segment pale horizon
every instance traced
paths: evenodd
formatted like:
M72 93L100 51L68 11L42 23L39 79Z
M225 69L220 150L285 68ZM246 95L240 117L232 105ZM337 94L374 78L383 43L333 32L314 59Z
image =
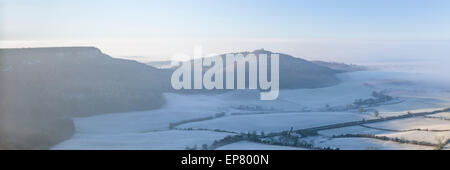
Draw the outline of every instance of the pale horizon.
M4 0L0 2L2 23L0 29L0 48L19 48L73 46L95 46L111 56L119 58L139 57L135 60L148 61L168 60L176 53L191 53L194 46L201 45L207 53L224 53L255 50L260 48L283 53L310 60L320 60L353 63L380 62L381 60L414 60L445 59L450 52L450 12L446 9L450 6L450 2L439 0L428 2L418 0L408 1L357 1L353 0L335 1L288 1L278 2L269 0L259 1L248 0L242 1L208 1L198 0L186 2L182 1L141 1L137 0L126 3L119 1L86 1L64 2L51 0L37 1L15 0Z

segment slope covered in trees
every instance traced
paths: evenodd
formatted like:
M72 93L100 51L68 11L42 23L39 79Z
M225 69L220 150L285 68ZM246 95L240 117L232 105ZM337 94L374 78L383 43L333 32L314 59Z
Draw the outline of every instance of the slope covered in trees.
M37 48L15 49L0 49L0 147L19 148L44 148L70 137L74 130L73 123L70 117L77 116L87 116L96 114L145 110L159 108L164 102L161 89L162 85L158 80L158 69L132 61L112 58L94 47L67 47L63 48Z
M266 54L268 57L267 61L268 61L267 69L268 71L268 77L270 80L271 72L270 74L271 62L270 64L272 54L279 54L279 85L280 89L287 89L310 88L318 88L330 86L339 83L339 80L336 76L337 73L342 73L342 71L334 69L319 65L309 61L286 54L280 53L276 53L262 49L249 52L230 53L235 55L242 54L243 56L247 56L250 54L255 54L257 63L259 62L259 54ZM226 76L227 72L232 72L234 68L235 75L237 71L237 64L233 65L227 65L227 54L223 54L219 56L222 58L222 62L223 72L222 71L224 88L226 83ZM246 88L248 88L249 80L249 65L247 62L245 70L246 76L245 75ZM195 70L193 64L197 59L195 60L191 60L191 64L192 70L191 76L193 78ZM204 66L202 71L204 75L207 70L213 67L215 63L209 67ZM183 90L183 92L190 92L195 91L199 92L199 90ZM234 78L235 88L237 81L237 75ZM172 71L177 69L178 67L167 69ZM169 76L167 81L171 82ZM259 79L259 76L256 77Z

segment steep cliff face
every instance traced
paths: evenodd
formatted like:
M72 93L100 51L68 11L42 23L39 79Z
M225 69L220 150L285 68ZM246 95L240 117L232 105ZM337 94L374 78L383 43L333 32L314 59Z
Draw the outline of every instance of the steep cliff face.
M111 58L96 48L90 47L66 47L64 48L38 48L16 49L0 49L0 145L7 146L17 144L11 148L42 148L70 137L74 130L71 117L86 116L97 114L146 110L159 108L164 102L161 88L165 86L158 81L158 69L132 61Z

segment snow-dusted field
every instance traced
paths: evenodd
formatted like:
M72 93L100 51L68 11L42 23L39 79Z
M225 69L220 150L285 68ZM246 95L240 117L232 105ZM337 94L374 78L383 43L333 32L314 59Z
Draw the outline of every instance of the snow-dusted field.
M76 125L77 132L84 133L110 133L114 134L121 133L144 132L159 130L169 130L169 123L198 118L210 116L214 116L214 115L227 109L223 107L224 101L216 99L213 97L200 95L194 96L187 96L167 93L165 96L167 100L167 104L163 108L156 110L137 112L118 113L87 117L74 119Z
M274 101L260 101L257 91L234 91L220 94L200 95L164 94L168 103L162 109L147 111L109 114L82 118L75 118L76 133L72 138L57 145L52 149L181 149L196 146L200 148L202 144L208 144L234 134L230 133L207 131L217 129L238 132L264 131L265 133L285 131L291 128L299 129L353 121L366 120L375 118L372 113L361 113L354 110L334 112L324 112L320 110L328 106L345 106L351 104L357 99L370 99L373 91L386 91L390 95L398 97L401 102L390 105L382 105L371 108L378 110L383 117L405 114L411 112L431 111L450 106L450 94L445 87L431 87L427 84L422 84L415 79L416 76L403 72L369 71L362 71L343 74L339 75L343 83L331 87L311 89L281 90L278 99ZM349 127L319 131L321 137L306 139L318 146L345 149L434 149L430 147L364 138L329 138L333 135L346 134L370 134L408 139L435 143L437 138L450 138L450 132L425 132L421 131L401 132L387 131L358 126ZM368 126L392 130L423 129L441 130L450 129L450 121L432 118L416 117L412 118L368 124ZM217 149L239 150L244 149L301 149L301 148L270 145L242 141L223 146ZM171 130L168 124L189 120L213 116L218 113L225 113L225 116L213 119L180 124L175 128L196 128L193 130ZM441 113L429 116L449 118L450 113Z
M189 132L174 130L170 130L166 131L141 133L134 133L100 134L93 134L77 133L71 139L57 145L52 149L65 149L76 150L83 149L94 150L98 149L111 150L141 150L139 149L148 150L183 150L187 147L193 148L192 147L196 146L200 149L202 144L210 145L215 140L221 139L231 134L225 133L202 131L193 131Z
M241 141L243 142L239 142L223 146L216 149L217 150L305 150L305 149L297 147L280 146L274 145L270 145L257 143L245 141Z
M416 118L412 118L382 122L381 123L365 124L370 127L354 126L321 131L318 134L328 137L335 135L352 134L370 134L378 136L385 136L391 138L395 138L407 140L426 142L434 144L439 144L440 141L445 140L450 138L450 131L445 131L450 129L450 122L445 120L433 119L419 117Z
M342 123L352 121L360 121L365 116L357 113L337 112L304 112L302 113L284 113L262 114L235 116L229 116L212 120L192 123L187 123L178 127L183 128L197 128L216 129L220 129L237 132L254 132L252 131L261 132L261 131L268 132L277 132L289 130L292 126L295 129L300 129L312 127L321 126L338 123Z
M318 133L321 135L328 137L330 137L334 135L353 134L374 134L372 135L385 134L390 132L386 131L374 129L358 126L351 126L349 127L339 128L327 130L319 131Z
M450 131L439 132L425 131L408 131L402 132L386 131L374 129L358 126L352 126L350 127L334 129L330 130L320 131L319 134L328 137L330 137L334 135L353 134L370 134L378 136L384 136L392 138L396 138L408 140L421 141L427 142L435 144L439 143L439 141L438 140L450 138Z
M415 118L412 118L396 120L389 121L378 123L370 124L366 124L372 127L382 128L385 129L403 130L414 129L419 129L440 130L450 130L450 122L445 120L434 119L419 117Z
M450 138L450 132L433 132L415 131L412 131L408 132L401 132L383 135L383 136L387 136L387 137L404 139L409 140L423 141L435 144L438 144L441 140L445 140L449 138Z
M442 112L444 113L439 113L431 115L429 116L433 117L438 118L450 119L450 112Z
M401 144L393 142L387 141L383 141L374 139L362 138L339 138L335 139L327 140L315 143L319 146L328 147L338 148L342 150L429 150L434 149L431 147L421 146L409 144Z

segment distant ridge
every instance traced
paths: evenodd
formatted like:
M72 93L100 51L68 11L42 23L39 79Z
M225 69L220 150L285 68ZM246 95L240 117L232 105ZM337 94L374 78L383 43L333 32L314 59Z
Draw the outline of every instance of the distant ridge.
M313 63L326 67L336 70L342 71L345 72L362 71L367 69L366 67L352 64L339 63L335 62L316 61L315 61L312 61Z

